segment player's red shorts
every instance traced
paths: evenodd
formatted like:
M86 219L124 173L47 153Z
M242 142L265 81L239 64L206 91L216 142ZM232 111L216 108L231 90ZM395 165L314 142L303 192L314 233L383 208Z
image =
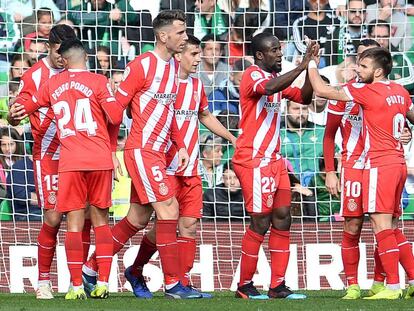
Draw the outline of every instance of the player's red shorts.
M202 216L203 202L202 195L202 182L200 176L181 176L169 175L168 177L171 183L174 188L177 200L179 204L179 215L185 217L191 217L200 219Z
M365 169L363 173L363 187L364 209L364 213L376 213L393 214L394 217L399 217L401 214L401 196L407 176L407 169L405 163L403 164L395 164L383 166L375 168Z
M240 182L245 202L246 211L250 214L266 214L271 213L274 208L290 206L291 202L291 198L290 183L287 171L285 167L284 161L280 159L263 167L253 168L244 167L233 163L234 170Z
M340 215L344 217L360 217L364 215L362 193L363 169L346 168L342 168L341 177L341 206Z
M38 200L39 207L46 209L54 209L56 205L58 189L58 168L59 160L53 160L49 158L45 158L43 159L34 161L34 172L36 193Z
M132 181L130 202L133 203L146 204L156 202L161 202L167 200L175 195L174 189L171 184L166 173L166 165L165 154L151 150L137 149L128 149L124 151L124 160L129 175Z
M109 208L112 204L111 197L113 170L101 170L99 171L82 171L60 172L59 175L59 189L57 203L57 210L60 212L67 212L85 208L87 202L91 205L103 209Z

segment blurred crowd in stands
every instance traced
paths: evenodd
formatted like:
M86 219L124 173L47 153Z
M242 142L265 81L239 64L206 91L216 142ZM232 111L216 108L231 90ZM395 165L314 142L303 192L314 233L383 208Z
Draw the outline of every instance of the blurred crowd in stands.
M90 69L109 78L115 91L122 78L124 68L135 56L153 48L154 37L151 24L158 11L166 9L180 9L186 12L188 30L202 41L202 60L199 71L209 102L209 108L234 135L238 136L239 106L239 86L243 71L253 63L249 43L255 34L265 31L275 34L280 40L284 55L282 73L290 70L298 64L305 49L307 38L319 41L322 52L320 69L327 83L334 85L348 82L356 77L356 48L362 38L371 38L392 52L395 66L389 78L398 81L414 95L414 69L412 65L414 58L414 0L169 0L0 0L0 142L0 220L40 220L41 214L34 193L33 163L31 159L31 136L28 122L16 128L7 126L6 117L9 103L18 94L20 79L24 72L48 52L47 38L52 25L63 23L73 26L78 36L88 48ZM293 215L309 221L339 220L340 201L326 192L324 184L324 165L322 155L322 144L327 115L327 100L314 97L314 103L308 107L292 102L284 103L281 130L282 153L290 174L293 193ZM231 159L234 151L230 144L209 133L205 128L200 127L200 152L204 193L204 219L231 220L242 219L246 216L239 182L232 168ZM112 211L115 218L124 216L129 206L130 179L124 175L115 186ZM406 148L409 176L405 193L406 218L411 216L414 206L409 199L414 192L414 152L409 144ZM126 116L118 138L120 159L131 121ZM341 136L337 140L337 151L340 152ZM305 77L300 76L295 83L300 85Z

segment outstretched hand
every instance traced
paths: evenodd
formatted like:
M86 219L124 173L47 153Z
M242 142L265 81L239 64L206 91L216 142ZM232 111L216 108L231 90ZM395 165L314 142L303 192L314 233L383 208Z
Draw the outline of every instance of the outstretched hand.
M304 69L306 69L309 63L314 57L315 53L319 54L319 46L316 42L316 41L311 40L307 37L305 37L305 41L307 45L306 53L305 54L300 65Z

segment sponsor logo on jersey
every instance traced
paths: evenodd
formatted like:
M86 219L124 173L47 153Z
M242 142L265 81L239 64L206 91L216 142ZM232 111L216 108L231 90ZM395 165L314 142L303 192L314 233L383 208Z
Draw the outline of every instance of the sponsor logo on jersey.
M362 117L359 115L348 115L347 119L351 124L354 127L362 127Z
M175 109L175 116L177 120L182 120L189 121L193 118L198 118L198 111L193 110Z
M358 206L354 199L350 199L348 202L348 203L347 207L349 211L353 212L356 211L356 210Z
M160 183L159 188L159 193L163 196L167 195L168 194L168 190L169 190L167 185L164 183Z
M170 93L155 93L153 96L153 98L157 100L160 104L162 104L166 106L174 104L174 103L176 99L176 94Z
M278 102L265 102L264 104L264 108L268 111L266 112L271 112L278 113L280 110L280 103Z

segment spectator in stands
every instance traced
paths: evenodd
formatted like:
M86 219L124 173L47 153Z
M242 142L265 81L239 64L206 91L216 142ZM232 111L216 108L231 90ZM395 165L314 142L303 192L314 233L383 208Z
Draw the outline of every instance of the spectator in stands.
M412 94L414 93L414 72L413 67L411 61L404 52L399 52L397 48L392 45L390 40L391 38L391 27L389 23L383 20L376 20L368 25L368 37L375 40L379 43L381 47L389 49L392 55L393 63L393 67L388 79L393 80L402 85Z
M194 22L194 35L201 40L203 38L209 34L214 34L218 38L220 37L224 39L229 30L230 21L229 23L230 17L219 7L216 0L195 0L196 12Z
M11 169L10 173L7 177L7 198L10 199L13 215L15 221L41 221L41 209L39 208L34 184L33 162L31 154L15 162Z
M289 0L291 1L283 0L274 0L270 1L271 7L270 12L273 12L273 24L275 29L275 33L279 39L284 38L289 38L292 34L292 25L294 21L302 17L305 9L305 0Z
M18 77L10 80L8 86L9 92L9 96L7 97L0 98L0 126L7 126L8 122L7 121L7 116L9 108L8 108L10 103L11 104L16 96L18 95L20 81L20 77Z
M363 0L348 0L346 7L346 14L347 22L345 26L341 28L339 34L338 59L338 63L342 63L346 56L351 55L357 55L357 48L359 43L362 38L366 37L367 31L365 22L366 18L366 6Z
M21 78L24 73L27 70L31 67L30 58L25 54L19 53L14 55L12 60L10 66L9 80L17 78Z
M226 128L236 137L238 137L239 131L238 127L239 121L240 119L239 114L234 114L230 112L227 110L222 110L217 116L218 121ZM222 163L224 164L231 160L233 158L234 152L234 146L229 142L224 142L222 150L223 154L222 159Z
M323 150L323 145L324 127L315 124L309 121L309 107L290 101L287 102L285 121L281 126L281 154L292 163L295 173L299 178L303 186L307 186L315 173L319 171L318 163L317 159Z
M119 70L113 70L111 74L111 85L113 92L116 92L120 83L122 80L123 76L123 72Z
M97 73L101 74L107 77L108 78L110 78L110 74L112 69L115 69L116 66L114 58L110 54L110 50L108 47L104 46L98 46L96 50L96 63Z
M328 0L307 0L310 11L304 16L294 21L293 26L293 35L295 44L298 51L302 53L306 52L305 36L313 40L317 40L319 42L321 49L321 55L320 66L321 68L333 64L337 64L338 48L338 40L341 23L341 21L330 12L326 12L326 8L328 4Z
M242 191L241 192L240 182L233 170L233 166L230 160L225 166L223 174L223 183L211 189L205 190L203 194L203 216L232 218L239 217L245 217L246 215L244 211Z
M35 63L42 58L46 56L47 56L48 51L47 44L47 39L41 38L32 38L29 45L28 49L24 51L26 51L29 57L31 64Z
M47 8L53 12L53 16L55 21L59 21L61 18L61 14L58 8L53 0L0 0L0 8L6 8L6 10L13 18L16 23L23 22L23 35L26 35L34 31L37 23L36 14L32 14L41 8Z
M410 49L413 45L413 41L412 37L406 34L411 34L411 23L409 23L406 15L401 11L397 0L378 0L378 2L367 6L367 16L366 21L371 24L376 20L381 20L381 24L384 21L389 25L390 29L390 35L389 40L391 45L395 50L406 51Z
M20 32L11 15L4 12L0 12L0 84L3 83L3 84L8 82L8 73L10 68L9 57L10 57L9 53L14 51L15 47L18 42L20 38ZM0 95L7 95L7 88L3 89L5 90Z
M200 135L200 158L202 178L203 189L213 188L223 182L223 166L221 163L223 155L222 148L223 146L223 142L221 138L217 137L212 134L207 132Z
M36 31L30 33L25 36L24 45L24 50L28 50L31 43L33 39L38 38L42 38L47 40L49 38L49 34L53 24L53 15L51 10L47 8L41 8L36 11L37 22L36 27Z
M83 1L78 5L73 7L69 6L67 17L70 20L77 26L82 26L79 31L80 39L86 42L89 49L92 50L97 46L101 45L111 47L111 51L114 55L118 54L118 46L120 38L126 35L126 31L128 27L137 27L137 23L138 17L127 0L122 0L116 1L116 6L105 0L95 0L90 2ZM119 31L123 34L119 37Z
M309 114L308 118L309 122L316 124L316 125L325 126L327 121L327 113L326 109L328 101L327 99L319 97L314 94L313 97L312 102L313 103L308 106L308 114ZM326 84L330 85L330 82L328 78L324 76L321 76L322 78L326 83Z
M226 110L231 114L239 115L239 89L241 78L245 69L251 65L250 61L239 59L233 65L228 79L224 80L208 97L209 103L209 110L214 114L219 114L221 111Z
M0 163L5 170L7 176L7 173L15 162L21 159L25 152L24 148L23 139L16 129L12 127L2 127L0 130Z
M219 85L228 78L228 74L229 70L228 66L220 59L223 55L224 43L221 41L216 41L216 35L210 34L205 36L202 40L201 46L202 50L202 60L200 66L200 78L203 83L205 90L206 95L209 96L212 91Z
M325 184L326 174L325 169L325 165L324 160L322 154L318 157L319 167L319 172L313 176L309 184L308 188L313 191L314 195L311 199L306 199L306 204L311 204L316 205L316 209L307 207L308 211L313 209L317 211L318 220L320 221L323 220L328 221L330 216L333 216L338 214L340 210L340 202L339 198L332 197L327 190ZM335 168L336 170L338 165L338 161L336 158L334 160ZM325 218L320 219L321 216Z

